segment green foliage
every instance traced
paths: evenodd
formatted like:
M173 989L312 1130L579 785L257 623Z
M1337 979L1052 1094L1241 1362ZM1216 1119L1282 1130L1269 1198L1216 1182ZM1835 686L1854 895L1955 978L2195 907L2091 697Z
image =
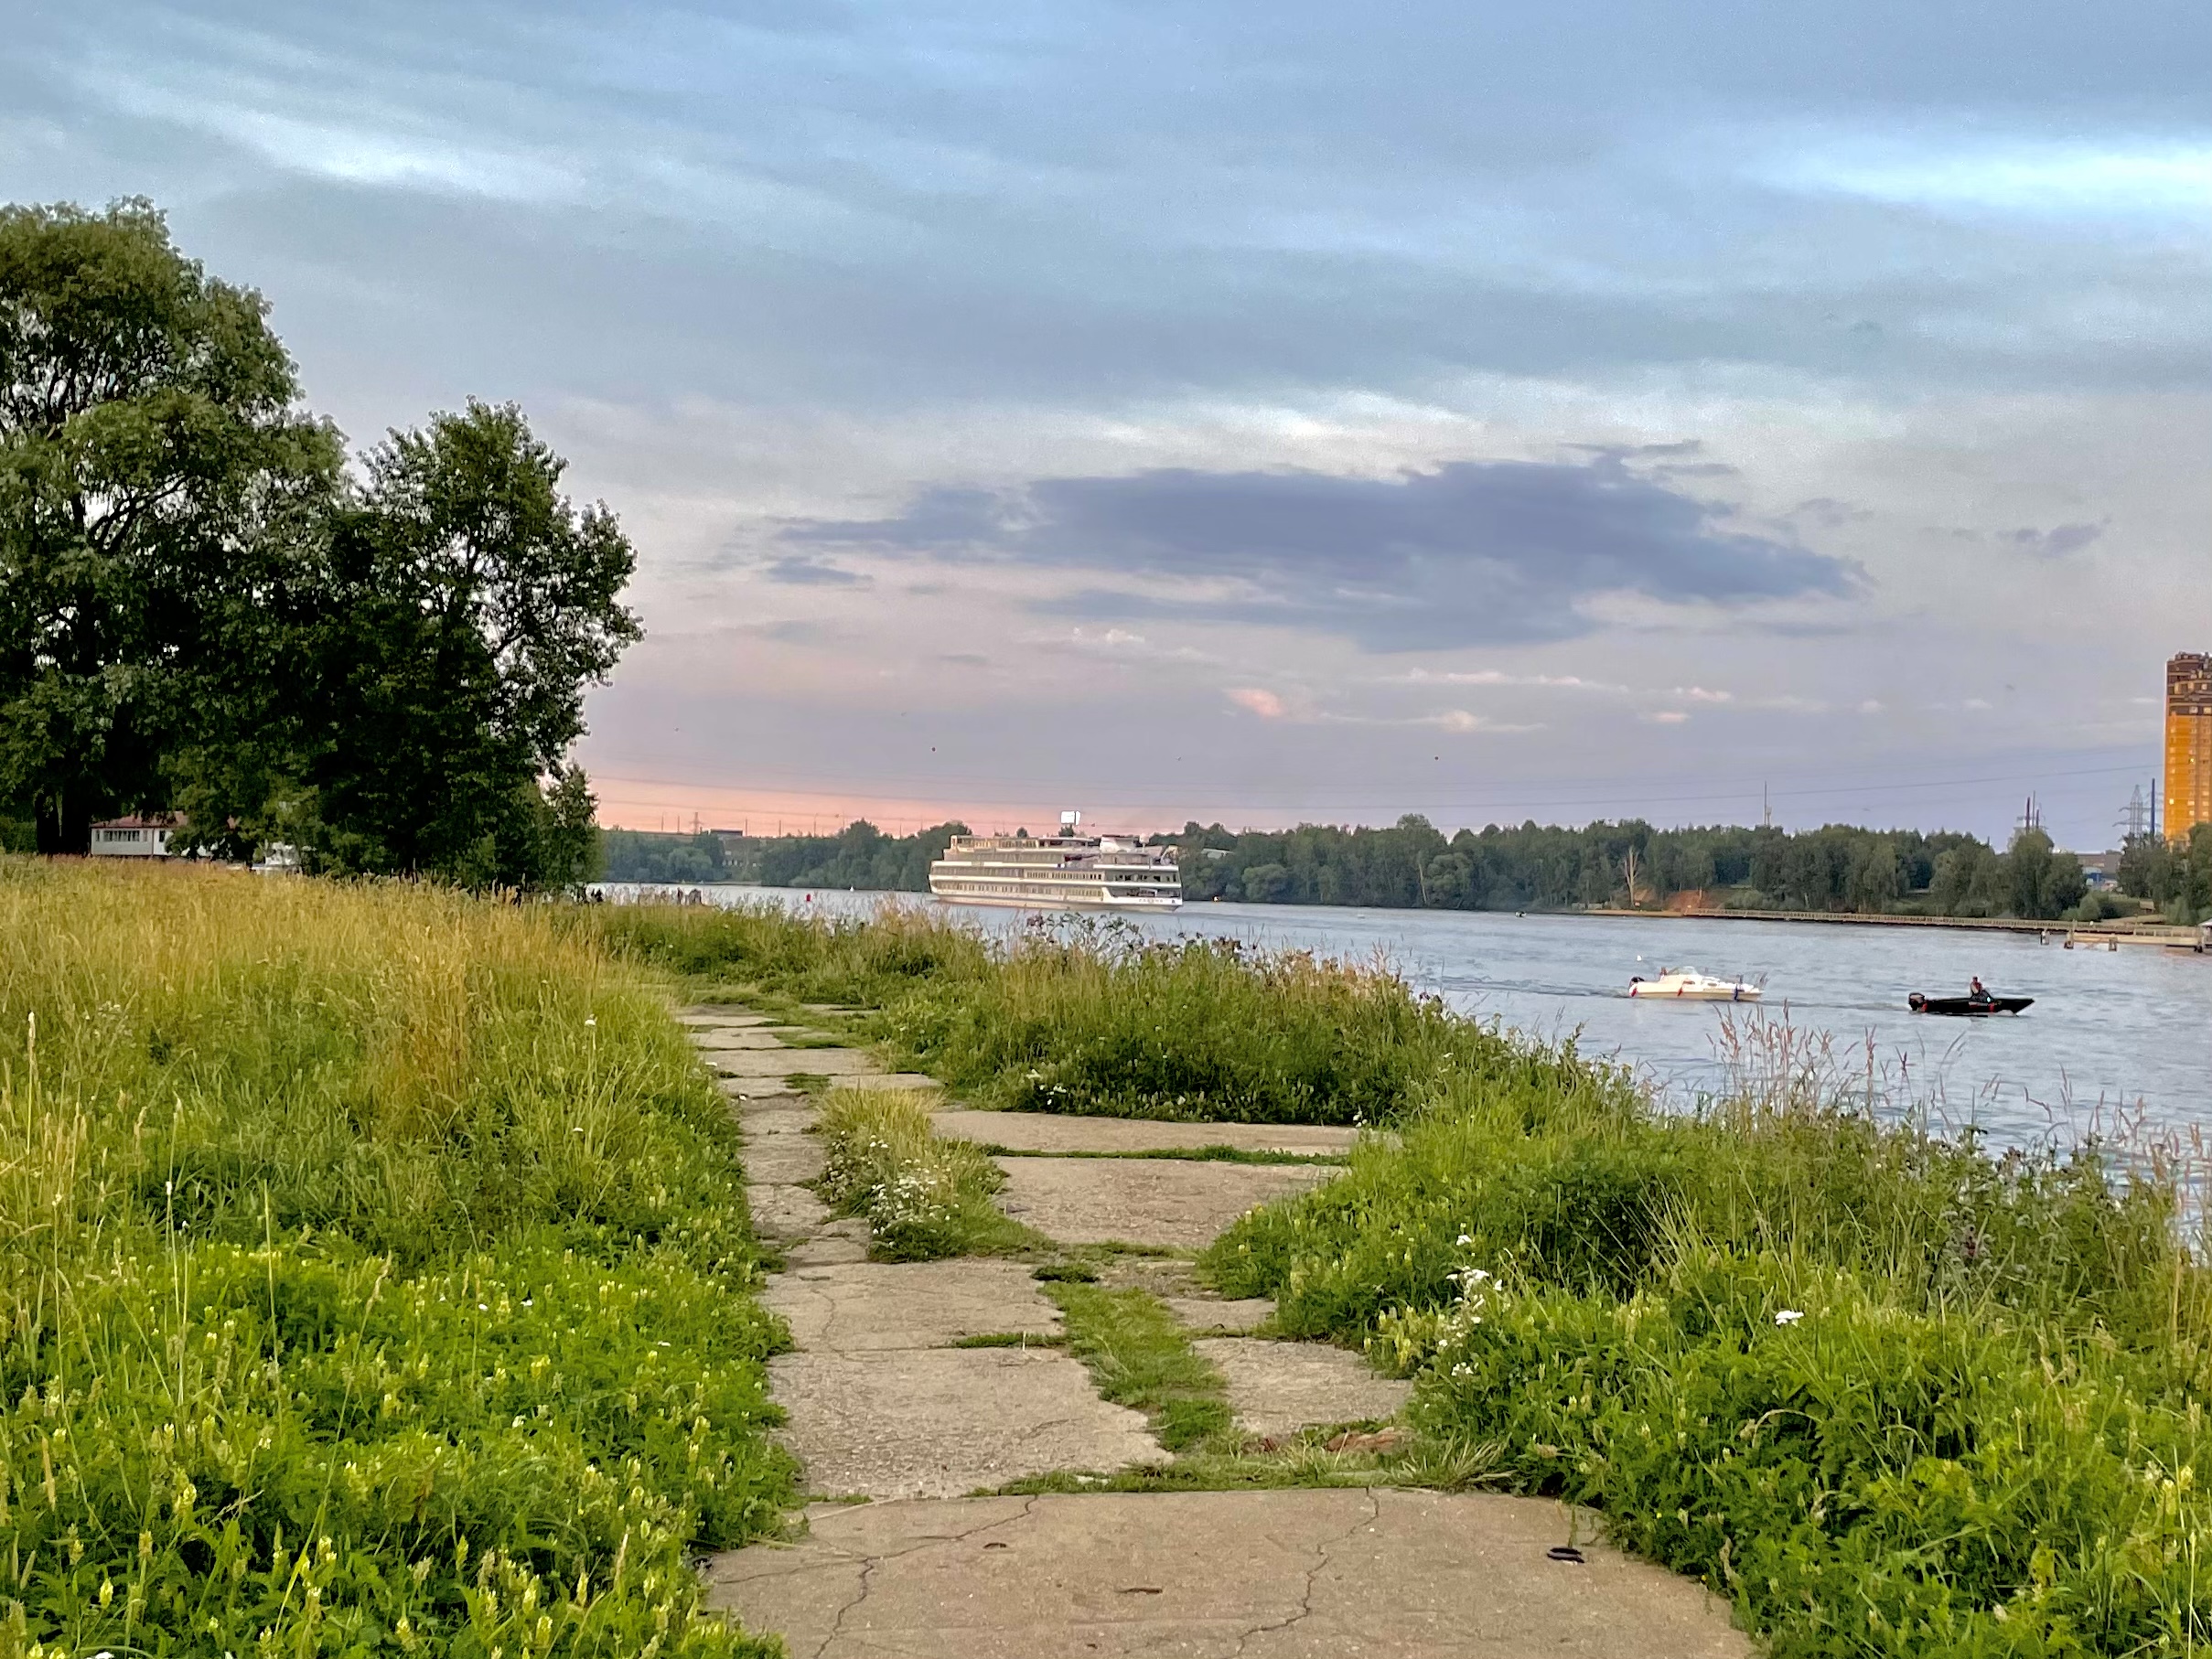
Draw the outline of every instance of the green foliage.
M918 892L927 891L929 865L942 855L951 837L969 833L966 825L951 821L904 837L890 837L863 819L829 836L751 836L725 838L712 831L687 835L611 830L607 835L607 878L611 881L680 883L734 882L772 886Z
M2171 840L2162 836L2131 837L2124 850L2118 876L2121 892L2152 901L2173 920L2187 925L2212 915L2212 823L2194 825L2185 840Z
M368 484L333 520L323 608L309 634L313 676L297 764L302 796L276 822L315 867L365 872L438 872L471 887L572 884L585 862L575 819L589 824L589 797L562 772L562 756L582 731L582 688L603 678L640 628L618 600L635 562L631 547L604 506L577 509L556 487L564 464L533 436L519 410L471 401L464 413L435 416L426 432L399 433L367 457Z
M95 815L166 804L178 770L207 770L228 732L220 714L242 658L266 648L270 621L286 606L307 520L337 484L340 455L336 433L297 409L295 368L266 325L260 295L212 278L173 247L162 215L142 199L95 213L70 206L0 208L0 796L35 822L39 851L82 852Z
M87 1653L760 1654L771 1650L700 1615L687 1551L736 1545L778 1526L792 1472L762 1431L776 1420L762 1366L780 1337L750 1294L757 1282L729 1118L654 988L542 915L421 887L344 887L190 869L61 868L0 862L0 1653Z
M1159 1299L1140 1289L1112 1289L1063 1279L1047 1283L1046 1293L1063 1311L1068 1349L1086 1365L1102 1398L1145 1413L1157 1438L1167 1450L1180 1452L1229 1437L1234 1428L1224 1381L1218 1370L1197 1351L1179 1322Z
M1392 1144L1363 1142L1345 1176L1298 1200L1249 1216L1215 1246L1207 1265L1227 1295L1275 1294L1286 1332L1353 1340L1417 1378L1415 1418L1434 1443L1495 1447L1495 1473L1522 1489L1595 1504L1630 1547L1706 1579L1785 1655L2180 1653L2209 1640L2198 1556L2212 1516L2195 1475L2210 1451L2201 1400L2212 1375L2212 1283L2175 1236L2175 1188L2154 1175L2116 1182L2101 1155L1992 1157L1828 1106L1818 1086L1752 1094L1691 1118L1659 1117L1634 1092L1595 1076L1580 1090L1450 1086Z
M1129 929L1044 924L1001 950L972 931L922 914L890 911L874 921L795 918L771 908L704 910L667 905L620 905L588 916L616 946L662 968L746 990L764 989L793 999L874 1007L863 1029L971 1098L1010 1108L1194 1119L1344 1124L1385 1122L1405 1112L1447 1063L1483 1076L1551 1072L1559 1064L1414 994L1387 971L1325 963L1305 954L1245 952L1233 941L1149 942Z
M1388 829L1303 825L1293 830L1236 833L1191 822L1176 838L1187 898L1269 903L1511 910L1648 903L1691 892L1737 908L1883 914L1893 911L1950 915L2056 915L2080 897L2066 855L2050 856L2046 840L2017 866L1970 835L1831 826L1797 833L1768 828L1695 827L1659 830L1638 820L1571 828L1524 825L1459 831L1448 839L1425 819L1409 816Z
M1035 1235L1004 1215L991 1200L1005 1179L986 1153L968 1141L934 1136L927 1105L908 1090L832 1089L823 1101L819 1126L828 1149L820 1191L837 1214L865 1216L872 1231L871 1257L885 1261L918 1261L1019 1249L1036 1241Z
M211 278L177 250L151 204L127 200L98 214L71 207L0 209L0 809L33 822L39 851L83 852L96 815L176 808L186 819L176 847L243 857L268 840L289 841L320 870L431 874L473 887L571 887L589 873L591 797L564 756L582 730L582 690L603 677L639 629L618 600L635 557L604 506L577 510L556 489L563 467L514 408L471 403L369 452L353 483L338 433L297 406L297 380L255 293Z

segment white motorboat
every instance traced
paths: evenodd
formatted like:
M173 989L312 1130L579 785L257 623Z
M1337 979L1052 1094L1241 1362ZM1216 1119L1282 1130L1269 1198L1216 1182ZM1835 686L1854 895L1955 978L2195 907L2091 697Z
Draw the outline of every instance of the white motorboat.
M1662 968L1658 979L1647 980L1638 976L1630 979L1628 996L1640 999L1716 1001L1737 1002L1759 1001L1763 993L1761 986L1705 974L1693 967Z

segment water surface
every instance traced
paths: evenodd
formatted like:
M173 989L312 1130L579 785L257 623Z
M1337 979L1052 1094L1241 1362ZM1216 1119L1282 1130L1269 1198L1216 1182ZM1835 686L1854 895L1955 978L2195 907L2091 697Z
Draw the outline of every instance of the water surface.
M2006 1144L2072 1138L2140 1114L2153 1127L2212 1129L2212 957L2140 947L2067 950L2026 934L1913 927L1207 904L1169 915L1127 918L1147 935L1229 937L1360 961L1383 954L1407 979L1460 1010L1551 1039L1579 1032L1584 1050L1634 1065L1664 1094L1685 1099L1724 1083L1725 1005L1647 1002L1625 996L1629 976L1680 964L1765 984L1765 1014L1829 1040L1838 1067L1863 1084L1871 1063L1874 1092L1892 1109L1927 1109L1953 1129L1971 1122ZM699 890L719 904L759 902L864 915L886 898L932 906L992 931L1018 930L1034 913L938 905L927 897L719 886ZM1963 1021L1910 1014L1908 993L1962 994L1976 974L1994 991L2036 998L2026 1014Z

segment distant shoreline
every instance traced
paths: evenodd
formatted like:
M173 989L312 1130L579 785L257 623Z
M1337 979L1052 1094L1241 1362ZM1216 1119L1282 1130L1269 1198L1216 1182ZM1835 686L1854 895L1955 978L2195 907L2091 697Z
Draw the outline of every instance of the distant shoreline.
M2099 942L2196 947L2199 943L2200 930L2166 923L2122 925L2025 921L2015 918L1987 918L1766 910L1646 910L1606 906L1561 913L1625 918L1777 922L1828 925L1917 927L2046 935L2056 933Z

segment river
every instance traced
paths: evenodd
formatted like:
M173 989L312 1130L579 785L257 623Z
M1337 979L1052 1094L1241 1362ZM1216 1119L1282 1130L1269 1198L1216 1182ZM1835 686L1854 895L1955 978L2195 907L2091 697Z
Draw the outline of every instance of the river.
M1793 1026L1798 1044L1826 1040L1837 1077L1871 1089L1888 1110L1922 1110L1952 1131L1973 1123L1999 1144L2064 1143L2140 1118L2148 1129L2212 1133L2212 956L2141 947L2067 950L2030 935L1937 928L1209 904L1130 922L1150 935L1227 937L1363 962L1382 954L1412 983L1461 1011L1552 1040L1579 1031L1582 1051L1635 1066L1663 1097L1687 1101L1726 1084L1729 1021L1744 1032L1743 1011L1723 1005L1645 1002L1624 995L1631 975L1684 964L1765 984L1764 1019ZM773 903L840 914L866 913L885 900L935 905L925 896L715 886L698 890L718 904ZM1961 994L1976 974L1993 990L2036 999L2026 1014L1965 1021L1911 1014L1908 993ZM993 932L1019 928L1033 913L959 907L948 912ZM639 891L610 885L610 898Z

